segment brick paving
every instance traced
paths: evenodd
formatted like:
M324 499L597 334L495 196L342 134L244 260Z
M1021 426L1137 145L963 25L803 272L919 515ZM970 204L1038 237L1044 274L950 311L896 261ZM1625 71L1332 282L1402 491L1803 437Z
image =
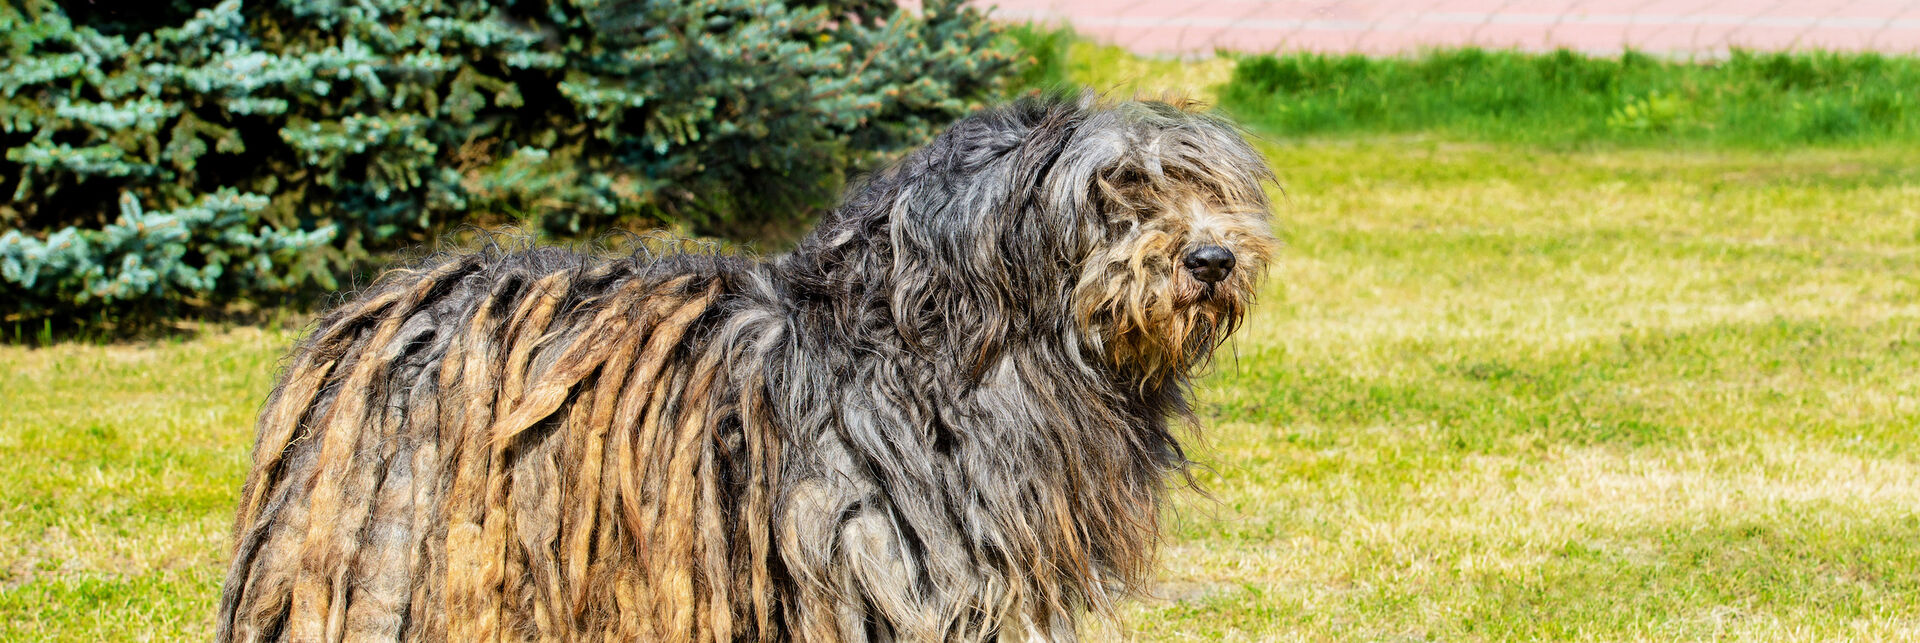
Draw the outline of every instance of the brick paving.
M1398 54L1430 47L1476 46L1540 51L1564 48L1598 54L1616 54L1628 47L1648 53L1680 57L1724 57L1730 49L1879 51L1890 53L1920 53L1920 0L1384 0L1324 1L1258 0L975 0L991 7L997 20L1070 24L1080 34L1148 55L1200 56L1219 49L1247 52L1308 50L1335 53Z

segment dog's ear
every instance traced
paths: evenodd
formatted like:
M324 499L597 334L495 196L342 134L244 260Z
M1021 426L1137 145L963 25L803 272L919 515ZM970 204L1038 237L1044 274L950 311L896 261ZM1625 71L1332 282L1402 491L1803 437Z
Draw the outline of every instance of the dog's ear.
M1022 287L1005 265L1020 259L1006 254L1020 251L1019 245L1006 243L1020 223L1010 212L1010 204L1019 197L1018 187L1005 180L1023 146L1024 128L1006 114L988 113L957 123L920 153L905 160L893 180L887 217L890 257L888 299L894 326L905 343L937 364L952 364L958 368L948 376L975 382L998 360L1015 317Z
M889 218L894 261L891 303L898 331L910 344L958 362L967 378L976 380L997 361L1012 334L1025 331L1035 310L1050 309L1066 296L1057 277L1061 265L1071 265L1086 255L1100 232L1087 230L1086 221L1100 218L1088 207L1093 194L1088 181L1122 149L1115 141L1105 141L1089 156L1078 133L1087 113L1068 104L1027 104L980 113L954 125L920 154L903 162Z

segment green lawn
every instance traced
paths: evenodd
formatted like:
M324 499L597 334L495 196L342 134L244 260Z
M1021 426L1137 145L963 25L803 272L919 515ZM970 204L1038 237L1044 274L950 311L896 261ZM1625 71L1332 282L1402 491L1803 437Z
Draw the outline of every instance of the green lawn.
M207 639L211 634L212 612L225 566L234 503L248 463L253 418L294 333L256 328L210 329L196 338L135 345L60 344L46 349L0 346L0 466L0 640L70 640Z
M1920 637L1920 392L1920 150L1556 151L1399 138L1354 138L1268 145L1288 189L1278 202L1288 247L1272 271L1264 304L1201 389L1208 500L1188 496L1163 551L1161 600L1127 608L1126 625L1148 640L1893 639ZM224 560L231 503L244 474L252 416L293 333L281 329L208 327L191 339L108 346L0 347L0 574L0 639L205 638Z
M1185 497L1163 552L1161 600L1127 607L1124 624L1145 640L1429 640L1920 639L1920 173L1920 150L1889 147L1779 151L1548 148L1361 136L1267 145L1287 190L1277 201L1287 247L1272 270L1264 303L1201 388L1203 482L1213 498ZM126 345L0 346L0 639L6 640L205 639L223 567L232 505L247 463L252 418L294 333L277 328L204 326L194 337Z
M1290 188L1280 208L1289 246L1271 273L1270 297L1202 393L1211 472L1200 476L1217 500L1188 502L1164 557L1167 602L1136 607L1128 620L1150 639L1478 640L1913 639L1920 633L1920 250L1920 152L1900 150L1542 152L1535 149L1375 139L1272 146L1271 157Z

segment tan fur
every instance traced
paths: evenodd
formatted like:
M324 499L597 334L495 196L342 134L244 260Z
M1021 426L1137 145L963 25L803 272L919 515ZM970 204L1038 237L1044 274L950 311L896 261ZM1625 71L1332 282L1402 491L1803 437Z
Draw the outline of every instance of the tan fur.
M1142 384L1153 383L1188 368L1222 342L1253 302L1254 284L1278 245L1266 221L1265 196L1220 188L1234 183L1183 174L1205 170L1204 166L1180 168L1154 167L1121 167L1098 181L1101 193L1128 228L1122 242L1108 246L1083 268L1073 294L1079 323L1090 330L1085 337L1106 343L1099 348L1118 366L1137 368L1149 374ZM1233 247L1241 265L1226 281L1207 287L1181 267L1182 256L1192 247L1209 244Z

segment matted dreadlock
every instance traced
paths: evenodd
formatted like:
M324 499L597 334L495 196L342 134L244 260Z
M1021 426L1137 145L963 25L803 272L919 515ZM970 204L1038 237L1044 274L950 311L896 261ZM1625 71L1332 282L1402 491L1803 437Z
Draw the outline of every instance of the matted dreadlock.
M677 250L606 259L559 249L493 250L439 258L389 275L327 315L299 345L263 411L218 618L219 640L646 640L650 641L1073 640L1082 614L1102 611L1149 579L1165 489L1189 464L1168 422L1186 418L1187 379L1242 319L1272 250L1266 164L1233 127L1218 118L1160 102L1104 103L1085 95L1029 101L973 115L861 186L791 253L765 260Z

